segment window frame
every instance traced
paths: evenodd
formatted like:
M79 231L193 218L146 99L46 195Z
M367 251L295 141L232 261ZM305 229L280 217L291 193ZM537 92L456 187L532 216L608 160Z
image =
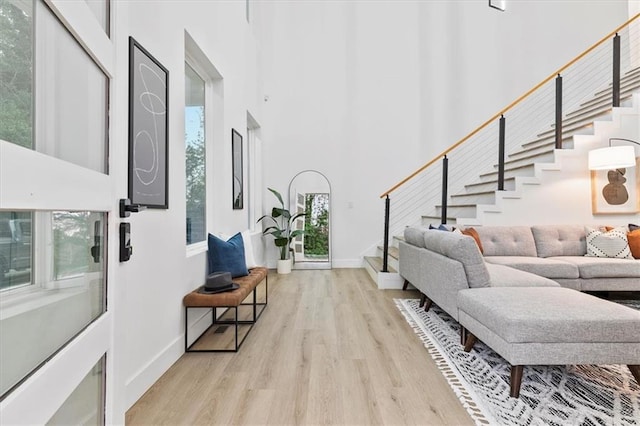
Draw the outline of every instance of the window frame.
M204 165L205 173L204 177L205 207L204 215L205 231L205 238L201 241L187 243L185 237L185 242L187 249L187 257L204 252L208 249L206 232L209 228L209 202L208 179L210 172L208 165L209 151L208 147L210 138L212 122L210 112L212 84L208 74L195 58L187 51L185 54L184 66L188 66L204 81ZM186 166L185 168L185 229L186 227ZM186 164L186 139L185 141L185 166ZM186 92L185 94L185 109L186 107ZM185 88L186 86L186 73L185 75Z

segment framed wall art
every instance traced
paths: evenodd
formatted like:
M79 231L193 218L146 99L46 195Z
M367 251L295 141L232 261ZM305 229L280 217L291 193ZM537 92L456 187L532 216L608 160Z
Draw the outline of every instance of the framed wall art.
M505 11L506 9L506 0L489 0L489 5L490 7L501 11Z
M162 65L131 36L129 42L129 139L128 196L132 203L146 206L150 208L168 209L168 160L167 156L168 142L168 70Z
M640 167L640 156L636 160L636 167L608 170L591 170L591 179L592 213L594 214L630 214L640 212L640 174L638 170Z
M242 136L234 129L232 129L232 172L233 182L232 193L233 197L232 201L233 209L243 209L243 155Z

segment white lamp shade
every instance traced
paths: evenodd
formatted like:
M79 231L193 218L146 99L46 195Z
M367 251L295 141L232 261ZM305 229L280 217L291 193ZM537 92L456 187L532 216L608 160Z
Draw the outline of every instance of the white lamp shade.
M608 170L620 168L635 167L635 151L633 146L617 146L615 147L608 147L590 151L588 155L589 170Z

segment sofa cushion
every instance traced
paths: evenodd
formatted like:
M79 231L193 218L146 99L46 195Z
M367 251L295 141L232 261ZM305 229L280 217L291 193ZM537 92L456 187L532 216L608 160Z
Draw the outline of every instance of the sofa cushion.
M586 235L584 226L580 225L537 225L531 227L532 234L534 239L537 251L537 256L545 258L555 256L581 256L586 254Z
M503 265L487 263L486 266L490 276L490 287L559 287L560 285L556 282L550 279L544 277Z
M635 278L640 277L640 261L632 259L626 259L604 258L580 256L563 256L556 258L550 258L571 263L577 266L579 271L580 277L585 279L594 278Z
M562 288L489 288L462 290L458 292L458 308L510 343L595 342L640 342L640 312L624 306L573 290Z
M429 250L433 251L458 261L463 264L469 288L480 287L485 287L489 286L490 278L483 258L473 238L462 234L450 232L443 232L435 230L428 230L424 232L424 247Z
M536 246L529 226L484 226L475 228L482 242L483 252L484 256L537 256Z
M429 228L423 227L406 227L404 231L404 238L406 242L415 246L419 247L424 248L424 239L423 232Z
M522 256L485 256L485 262L490 263L504 265L544 277L549 278L578 278L579 274L578 267L574 264L562 261L560 258L556 259Z

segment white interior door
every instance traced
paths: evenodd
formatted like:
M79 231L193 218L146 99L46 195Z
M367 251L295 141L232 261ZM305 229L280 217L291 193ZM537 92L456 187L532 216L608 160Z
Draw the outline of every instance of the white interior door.
M114 47L109 35L109 5L107 0L82 1L0 0L4 72L11 66L15 72L10 79L3 75L0 97L2 116L0 121L0 297L0 410L3 424L108 424L109 378L112 369L113 307L107 304L107 293L112 293L107 281L116 259L115 223L117 219L114 180L109 174L109 102L113 69Z

